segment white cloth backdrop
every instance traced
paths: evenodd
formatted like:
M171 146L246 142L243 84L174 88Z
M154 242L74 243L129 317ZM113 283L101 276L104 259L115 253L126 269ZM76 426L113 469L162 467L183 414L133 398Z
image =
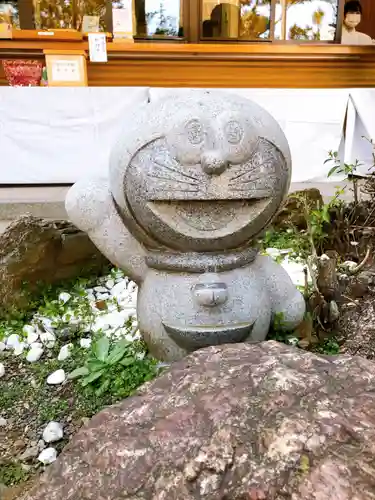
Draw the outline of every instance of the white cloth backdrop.
M105 172L107 168L110 149L127 119L128 110L134 105L148 100L148 88L47 88L20 88L0 87L0 184L19 184L72 183L81 178Z
M0 184L15 184L72 183L81 178L104 173L107 169L110 149L120 130L125 126L129 108L145 101L156 99L171 90L165 89L129 88L29 88L15 88L1 87L0 92ZM369 113L375 102L375 90L356 90L350 99L350 90L237 89L231 91L249 97L269 111L279 122L289 140L293 162L293 182L297 182L326 179L327 166L323 164L329 150L337 150L342 140L344 120L349 102L356 102L362 114L362 122L371 122L370 132L375 133L374 113ZM354 140L351 155L359 150ZM356 134L361 130L358 120Z

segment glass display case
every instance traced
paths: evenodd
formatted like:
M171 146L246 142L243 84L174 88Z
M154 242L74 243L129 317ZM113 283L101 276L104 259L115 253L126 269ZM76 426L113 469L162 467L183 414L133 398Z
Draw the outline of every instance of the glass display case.
M225 0L221 1L211 0L202 0L202 19L201 17L202 29L201 31L203 40L208 38L219 40L233 39L250 41L259 39L266 40L270 39L271 9L271 2L266 0L262 1L252 0L247 1L233 0Z
M92 16L98 18L99 30L106 32L108 27L106 26L105 17L107 5L105 0L34 0L33 4L34 10L34 25L36 30L61 29L72 29L82 31L84 20L84 16Z
M0 23L9 23L13 28L18 29L20 28L18 4L17 0L2 0L0 3Z
M337 39L336 33L339 5L338 0L321 0L295 1L277 0L275 8L274 40L296 40L300 42L306 41L327 42L332 42Z
M279 41L323 41L332 42L338 39L336 31L340 0L201 0L201 34L202 40L215 40L262 41L274 42Z
M87 64L88 84L102 86L115 85L138 86L226 88L242 87L283 88L346 88L375 86L375 45L354 47L340 43L343 26L345 0L0 0L0 14L9 25L9 18L13 27L12 37L0 39L0 59L44 59L48 51L62 54L78 52L87 58L90 53L86 35L91 29L85 29L93 19L98 19L97 29L106 33L108 61L103 65L90 60ZM366 16L371 19L371 0L361 0L367 4ZM372 8L375 16L375 3Z

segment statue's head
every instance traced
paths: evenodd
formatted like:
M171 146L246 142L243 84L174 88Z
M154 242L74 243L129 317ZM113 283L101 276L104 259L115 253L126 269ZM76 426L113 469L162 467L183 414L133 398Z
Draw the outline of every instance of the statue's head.
M180 251L223 251L247 246L266 226L277 212L289 188L291 168L290 154L286 138L278 124L264 109L247 99L228 93L200 91L190 91L176 94L144 106L131 117L112 154L110 176L112 193L129 228L146 245L151 243Z
M356 28L361 21L362 13L362 6L358 0L350 0L345 3L344 9L344 22L348 29L352 29Z

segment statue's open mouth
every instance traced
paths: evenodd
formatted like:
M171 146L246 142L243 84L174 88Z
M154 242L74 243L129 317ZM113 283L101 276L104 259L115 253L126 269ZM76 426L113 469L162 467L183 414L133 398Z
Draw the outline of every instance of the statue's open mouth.
M178 346L189 351L191 351L212 345L217 345L229 343L237 343L244 342L251 334L253 327L253 323L245 323L226 325L208 326L204 325L198 326L178 326L166 323L163 322L163 326L170 337Z
M269 203L269 198L259 198L261 199L223 200L218 200L166 201L151 201L148 205L152 212L161 220L178 232L189 233L193 227L196 231L205 233L209 231L213 237L219 237L224 236L229 232L236 232L249 225L249 221L256 219L266 208Z

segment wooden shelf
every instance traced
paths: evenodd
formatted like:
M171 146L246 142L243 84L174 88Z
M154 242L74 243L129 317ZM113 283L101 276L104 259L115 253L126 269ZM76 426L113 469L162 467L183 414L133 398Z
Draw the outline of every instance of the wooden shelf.
M347 46L332 44L294 44L258 43L246 44L234 43L222 44L204 43L198 44L176 43L131 43L111 42L107 44L108 56L108 63L88 63L88 81L90 86L144 86L167 87L246 88L354 88L375 87L375 46ZM0 59L21 58L43 58L43 50L80 50L89 51L87 41L75 41L63 42L39 39L30 41L12 40L0 40ZM0 73L0 84L5 84L3 75Z
M67 42L81 41L83 38L83 34L77 31L59 30L13 30L12 36L13 42L23 40L32 41L37 40L43 43L47 40L51 41L55 43L56 41Z

